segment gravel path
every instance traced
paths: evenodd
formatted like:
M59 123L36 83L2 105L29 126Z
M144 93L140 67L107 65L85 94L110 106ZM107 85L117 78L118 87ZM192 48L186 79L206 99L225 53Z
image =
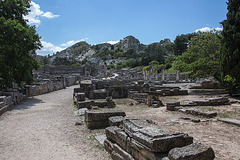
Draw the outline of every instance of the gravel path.
M73 107L72 95L74 86L73 86L66 89L46 94L33 97L18 106L13 110L4 114L0 118L0 160L67 160L65 159L72 160L78 159L84 160L109 159L105 151L101 150L96 147L96 142L89 140L89 135L92 133L83 126L75 126L75 121L81 120L73 115L74 108Z

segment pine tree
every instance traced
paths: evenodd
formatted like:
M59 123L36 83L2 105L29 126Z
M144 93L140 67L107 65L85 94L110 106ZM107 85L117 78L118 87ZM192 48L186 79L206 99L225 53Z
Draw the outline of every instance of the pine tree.
M229 0L228 4L228 8L227 19L220 23L223 25L223 44L221 50L221 63L220 61L221 69L221 78L222 82L225 86L228 92L231 94L239 92L240 87L240 0Z

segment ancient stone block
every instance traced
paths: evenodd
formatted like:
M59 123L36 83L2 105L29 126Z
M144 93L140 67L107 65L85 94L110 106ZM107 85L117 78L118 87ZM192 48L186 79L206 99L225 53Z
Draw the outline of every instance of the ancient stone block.
M86 125L88 129L99 129L104 128L108 126L108 121L106 120L102 120L104 121L86 121Z
M97 90L93 90L92 94L93 93L94 94L91 96L94 96L89 98L96 99L105 99L107 97L107 93L105 89L101 89Z
M94 106L98 106L100 108L104 108L108 106L108 103L105 101L101 101L97 100L99 101L94 101L93 104Z
M88 128L94 129L95 128L103 128L109 126L109 122L108 119L113 116L124 116L126 115L125 112L121 111L105 111L89 110L91 111L86 111L85 114L85 120Z
M210 118L215 117L217 116L217 112L211 111L207 111L193 108L191 109L186 109L185 112L186 113L198 116L202 116Z
M176 147L180 147L188 145L192 143L194 139L186 134L180 133L176 133L165 131L161 130L163 129L153 128L144 128L135 133L133 133L133 139L138 142L145 146L153 152L166 152Z
M113 144L110 140L106 139L104 141L104 146L107 152L111 154L113 150Z
M125 119L123 122L122 127L125 132L130 135L131 138L132 134L133 133L134 133L145 127L150 127L157 126L152 123L148 123L150 122L147 120L131 119Z
M91 107L92 102L90 100L86 100L84 101L78 101L77 103L77 107L78 109L82 108L86 108L90 109Z
M95 121L108 120L108 118L115 116L121 116L125 117L126 115L124 111L117 111L111 110L107 111L103 111L89 110L91 111L86 111L85 117L86 119L84 120L89 121Z
M116 133L116 141L115 142L121 147L125 150L128 148L126 148L127 146L127 140L128 136L125 132L121 130L117 130Z
M77 101L85 101L85 93L75 93L76 97L77 97Z
M133 140L132 141L132 150L135 150L132 152L135 152L135 156L138 156L136 157L133 156L134 158L139 159L154 160L163 159L161 158L167 157L167 153L160 153L152 152L147 149L146 148L146 147L138 143L137 141Z
M175 109L175 107L180 106L180 102L167 102L166 105L167 110L174 111Z
M113 150L120 155L120 157L124 158L121 160L134 160L134 158L128 153L116 144L113 144Z
M113 116L115 117L110 117L109 120L109 126L118 126L119 128L120 125L120 123L121 125L124 119L124 117L120 116Z
M121 130L121 129L115 126L110 126L112 127L107 127L105 130L105 131L107 138L115 142L117 141L117 135L116 137L117 131Z
M171 160L195 160L193 159L202 160L213 160L215 157L213 149L211 147L205 146L200 143L193 143L193 144L183 147L179 148L175 148L170 151L168 155L168 158Z

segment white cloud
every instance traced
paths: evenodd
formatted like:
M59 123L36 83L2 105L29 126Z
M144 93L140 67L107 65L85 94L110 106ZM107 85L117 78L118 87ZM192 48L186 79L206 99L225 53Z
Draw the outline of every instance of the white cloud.
M113 44L111 45L118 43L120 41L109 41L105 43Z
M212 30L221 31L222 31L223 28L218 27L214 28L206 27L201 28L194 31L196 32L200 32L198 31L203 32L208 32Z
M37 54L40 55L46 55L50 54L50 55L57 52L64 50L66 48L63 48L59 46L57 46L49 42L48 42L41 40L42 46L44 46L40 49L42 50L37 50Z
M30 13L29 11L28 15L24 16L26 17L24 18L28 20L28 24L34 24L38 26L41 23L40 18L43 17L50 19L53 18L60 16L58 15L54 15L53 13L49 12L44 12L41 10L39 5L32 1L31 2Z
M73 40L69 41L60 45L62 47L68 47L73 45L81 41L85 41L89 38L83 38L85 39L75 40L77 41Z
M58 15L54 15L54 14L50 12L47 12L43 14L42 17L45 17L50 19L55 18L60 16Z
M218 27L213 29L217 30L215 31L222 31L224 29L222 28Z
M48 42L41 40L42 46L44 46L40 49L42 50L37 50L37 54L40 55L48 55L48 54L52 55L54 53L59 52L74 44L78 42L87 40L89 38L85 38L83 39L75 41L73 40L67 42L60 45L55 45L49 42Z

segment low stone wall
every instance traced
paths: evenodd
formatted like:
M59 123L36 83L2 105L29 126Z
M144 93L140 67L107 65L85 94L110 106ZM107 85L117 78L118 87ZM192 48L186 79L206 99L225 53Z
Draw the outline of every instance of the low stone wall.
M5 112L12 109L14 106L14 105L19 103L27 98L27 96L22 94L18 92L2 92L1 94L6 96L0 96L0 115L1 115ZM16 98L13 98L14 97Z
M65 87L64 82L62 81L55 81L47 80L43 80L43 81L36 83L30 86L26 86L26 94L29 96L34 96L42 94L47 93L58 90L66 88Z
M147 103L147 99L148 95L147 93L139 93L136 91L129 91L128 98L130 98L135 100L139 103L145 103L146 104Z
M211 147L205 146L199 143L193 143L193 137L189 136L188 134L172 132L163 130L159 128L155 125L146 120L131 120L125 119L119 127L113 126L106 128L106 134L107 138L104 142L105 149L110 153L113 160L136 160L134 159L143 160L181 160L195 159L204 160L213 160L215 156L213 151Z
M192 103L196 105L197 106L212 106L221 105L225 105L229 104L229 99L225 97L219 97L215 98L210 98L205 100L199 101L193 101Z

